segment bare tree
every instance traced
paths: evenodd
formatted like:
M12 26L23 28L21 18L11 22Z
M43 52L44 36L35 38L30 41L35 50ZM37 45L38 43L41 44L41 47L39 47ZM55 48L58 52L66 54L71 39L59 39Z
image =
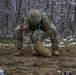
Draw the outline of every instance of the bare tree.
M22 0L19 0L19 5L17 4L18 5L17 16L16 22L20 21L20 16L21 10ZM18 3L18 0L17 1Z
M68 36L71 34L72 35L76 33L76 0L0 0L0 23L1 21L0 26L0 37L5 37L3 38L10 36L12 37L15 27L16 27L16 24L19 20L20 22L21 17L26 14L27 11L34 8L37 9L44 10L42 11L47 11L49 14L49 19L52 20L57 28L58 31L61 36L65 36L69 35Z

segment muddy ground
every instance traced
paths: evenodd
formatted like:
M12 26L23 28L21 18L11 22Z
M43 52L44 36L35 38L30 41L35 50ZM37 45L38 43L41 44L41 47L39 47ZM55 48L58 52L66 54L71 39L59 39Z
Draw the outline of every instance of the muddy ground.
M8 47L0 47L0 69L3 69L5 74L6 75L63 75L62 73L65 71L71 71L72 73L72 75L76 75L76 47L74 46L66 48L60 48L60 51L61 55L59 56L53 56L49 58L50 57L39 57L41 56L36 57L31 55L31 51L27 49L23 48L24 52L24 55L22 56L14 56L13 54L18 51L16 49L15 47L10 47L6 46Z

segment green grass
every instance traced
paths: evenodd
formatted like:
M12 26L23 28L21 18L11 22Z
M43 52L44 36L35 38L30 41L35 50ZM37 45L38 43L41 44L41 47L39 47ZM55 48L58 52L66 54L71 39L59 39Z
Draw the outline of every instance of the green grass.
M0 39L0 43L6 44L13 43L16 41L13 39Z

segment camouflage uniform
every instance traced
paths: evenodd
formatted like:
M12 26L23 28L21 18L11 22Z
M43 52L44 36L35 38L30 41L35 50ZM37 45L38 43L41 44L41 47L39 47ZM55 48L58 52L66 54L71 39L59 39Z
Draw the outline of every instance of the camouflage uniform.
M27 35L29 35L29 32L30 34L31 32L30 37L34 45L34 48L37 54L45 56L51 56L52 55L51 51L43 46L38 36L36 36L32 33L35 32L37 30L41 29L43 32L47 34L47 36L49 36L52 42L52 48L54 52L57 51L58 51L59 47L58 35L56 29L51 21L50 22L45 12L41 13L37 10L33 10L35 11L31 11L28 15L23 18L23 20L19 23L18 24L15 30L16 44L17 48L21 49L22 47L22 42L24 37L25 39L24 38L25 42L29 43L28 44L28 47L30 42L26 42L29 40L27 38L30 38L28 37L26 38ZM58 54L56 55L59 55L59 51Z

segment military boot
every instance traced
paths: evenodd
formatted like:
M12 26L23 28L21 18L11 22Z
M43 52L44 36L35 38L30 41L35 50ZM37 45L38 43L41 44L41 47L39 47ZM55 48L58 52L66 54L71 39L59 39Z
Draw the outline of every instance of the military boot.
M61 55L60 54L59 50L54 50L53 53L53 55L57 56Z
M53 55L58 56L60 55L59 48L59 43L53 43L52 46L53 51Z
M23 52L23 51L24 50L20 49L17 48L18 53L17 51L14 55L15 56L20 56L24 55Z

